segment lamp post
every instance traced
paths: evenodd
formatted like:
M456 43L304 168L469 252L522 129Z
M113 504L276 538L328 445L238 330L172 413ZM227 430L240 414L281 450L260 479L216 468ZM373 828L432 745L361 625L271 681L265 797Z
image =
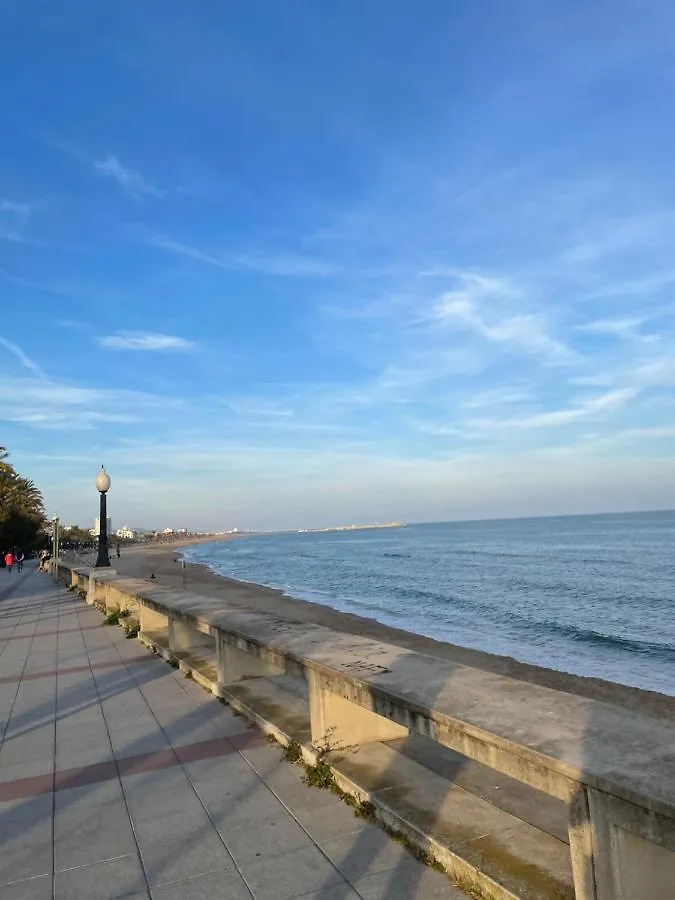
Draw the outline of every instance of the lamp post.
M95 567L110 567L110 562L108 553L107 534L107 512L106 495L111 485L111 480L103 466L95 481L96 487L100 494L99 534L98 553Z

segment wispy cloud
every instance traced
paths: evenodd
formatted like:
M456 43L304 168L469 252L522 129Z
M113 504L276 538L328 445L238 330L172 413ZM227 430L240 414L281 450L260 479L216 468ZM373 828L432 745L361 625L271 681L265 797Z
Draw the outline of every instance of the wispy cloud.
M47 381L47 377L38 364L33 361L23 350L22 348L6 339L0 336L0 345L4 346L21 364L25 368L42 380Z
M645 246L650 247L667 245L675 222L675 212L669 209L660 211L615 218L602 221L589 230L584 239L569 248L564 255L565 260L570 263L584 264L596 261L603 257Z
M262 255L252 255L237 253L224 253L220 255L209 252L162 235L143 235L143 242L148 245L175 255L181 256L228 271L248 270L272 275L298 277L323 277L337 273L335 267L328 262L319 258L292 254Z
M103 336L98 339L99 344L106 349L118 351L174 352L188 352L196 349L196 343L179 336L148 332L121 332L114 335Z
M111 155L100 161L94 161L94 167L99 173L112 179L125 191L135 197L146 196L162 199L166 196L166 191L161 190L151 183L139 172L123 165L116 156Z
M306 277L320 277L336 274L336 267L327 261L317 258L291 254L267 255L233 255L232 262L235 266L272 275Z
M147 234L142 236L142 241L147 245L179 256L183 256L203 263L225 269L229 271L233 268L223 260L213 255L179 241L173 239L162 235Z
M28 204L11 201L5 198L0 198L0 212L8 213L23 217L28 217L32 210Z
M658 339L656 335L645 334L640 331L641 327L649 321L647 317L630 317L632 318L600 319L575 326L575 330L579 332L596 335L605 335L627 340L635 340L649 342Z
M494 309L498 301L511 300L518 295L516 289L508 282L502 279L490 278L472 273L463 273L458 276L460 284L458 288L444 294L437 304L434 313L438 320L447 324L458 323L490 341L524 351L556 359L569 359L573 354L566 345L549 334L544 320L541 315L532 313L520 313L502 316L492 314L490 321L480 308L489 304Z
M32 372L32 377L8 377L0 380L0 421L20 423L38 429L91 430L105 423L122 423L138 421L157 421L175 414L176 409L182 407L182 401L166 396L160 396L139 391L108 389L71 384L53 379L43 380L36 372Z
M640 391L637 387L627 387L608 392L582 401L576 405L561 409L536 413L528 416L505 419L476 419L468 424L481 429L504 428L526 430L562 426L582 420L591 419L598 415L610 412L619 409L637 397Z

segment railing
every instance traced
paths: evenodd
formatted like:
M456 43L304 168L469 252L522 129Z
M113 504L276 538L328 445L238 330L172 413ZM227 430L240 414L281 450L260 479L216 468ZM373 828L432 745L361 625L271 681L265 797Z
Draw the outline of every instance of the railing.
M192 670L214 693L226 698L238 696L232 686L249 677L291 675L302 677L308 686L311 739L315 743L328 733L344 745L363 745L417 733L566 803L574 889L577 900L667 900L675 897L675 728L610 705L419 654L400 647L248 610L219 600L161 587L152 583L61 565L61 579L87 592L89 600L108 609L127 609L139 618L141 639L166 655L200 662Z

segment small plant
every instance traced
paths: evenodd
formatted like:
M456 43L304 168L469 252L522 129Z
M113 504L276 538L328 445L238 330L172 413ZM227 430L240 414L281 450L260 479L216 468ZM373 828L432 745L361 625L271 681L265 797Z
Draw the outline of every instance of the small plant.
M316 756L316 763L312 765L306 765L304 779L306 784L324 789L329 789L339 796L344 797L344 793L336 783L332 768L326 761L326 757L337 750L347 750L351 748L333 740L335 727L330 727L321 741L312 745ZM338 756L335 761L339 760Z
M189 670L189 669L184 672L184 677L189 680L193 678L192 670Z
M129 617L131 613L130 614L130 610L126 609L119 611L119 618L121 619L125 619Z
M125 634L127 639L131 639L137 637L141 627L137 624L132 625L125 625Z
M104 624L109 625L119 625L119 611L117 610L107 615L104 621Z
M330 766L326 762L319 761L315 766L307 766L303 779L308 786L331 790L335 787L335 782L333 772Z
M300 744L296 741L292 740L289 744L284 747L283 754L287 762L294 764L302 760L302 752Z
M354 812L357 817L369 821L375 820L375 806L369 801L360 800L354 808Z
M166 661L172 668L177 669L179 668L179 663L177 659L173 657L169 657Z

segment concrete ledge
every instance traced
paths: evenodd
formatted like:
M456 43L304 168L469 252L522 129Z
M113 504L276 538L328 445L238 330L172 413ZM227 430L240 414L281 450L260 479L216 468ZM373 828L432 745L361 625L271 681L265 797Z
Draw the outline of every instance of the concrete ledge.
M165 655L172 656L172 634L179 634L181 667L202 677L204 684L262 722L268 721L253 710L252 691L260 696L262 680L284 676L301 677L308 683L311 736L315 742L328 729L338 730L342 741L368 747L413 731L564 802L569 806L569 833L576 900L637 900L634 871L642 871L639 900L664 900L662 884L675 884L675 775L673 765L674 728L613 706L414 653L399 647L254 612L233 604L136 580L93 573L96 588L127 595L140 612L141 638Z

